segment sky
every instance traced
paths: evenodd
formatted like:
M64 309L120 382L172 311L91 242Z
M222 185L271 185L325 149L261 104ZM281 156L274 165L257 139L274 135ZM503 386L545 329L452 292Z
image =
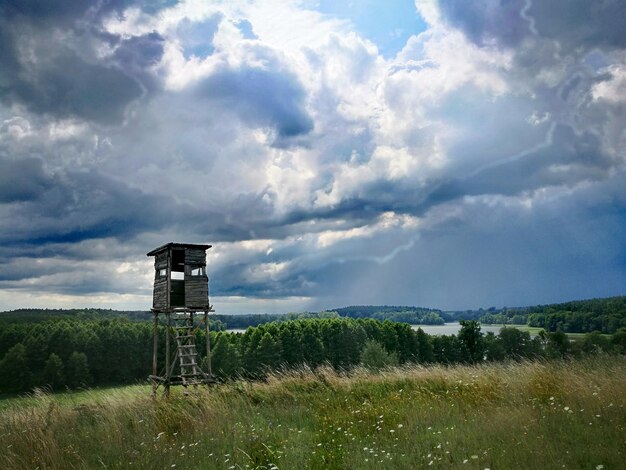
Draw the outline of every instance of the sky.
M626 29L624 0L472 0L229 1L65 0L57 2L5 0L0 3L0 310L33 307L149 310L155 268L146 253L167 242L212 244L207 257L212 303L217 313L289 312L368 304L409 305L446 309L517 306L626 294Z

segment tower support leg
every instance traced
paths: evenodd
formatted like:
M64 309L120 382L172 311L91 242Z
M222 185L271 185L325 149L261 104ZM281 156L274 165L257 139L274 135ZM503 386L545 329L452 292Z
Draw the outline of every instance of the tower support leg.
M171 376L171 370L170 363L171 359L170 354L170 348L171 326L171 312L169 311L165 313L167 318L166 339L166 362L164 382L164 394L166 397L169 396L169 392Z
M158 372L157 365L158 338L158 312L154 312L153 337L153 347L152 370L152 375L156 377ZM154 379L152 382L152 397L156 398L158 384Z
M210 337L210 330L208 316L208 311L205 311L204 314L205 331L206 341L206 347L207 369L207 373L210 380L212 377L211 354Z

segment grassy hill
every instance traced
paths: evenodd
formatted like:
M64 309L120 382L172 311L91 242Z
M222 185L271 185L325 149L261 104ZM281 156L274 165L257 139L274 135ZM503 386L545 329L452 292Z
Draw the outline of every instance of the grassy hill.
M503 363L477 366L429 367L410 366L375 374L358 369L345 376L327 368L273 374L264 382L238 381L208 389L197 389L186 400L177 392L169 399L152 400L147 386L133 386L53 395L39 394L0 401L0 468L313 468L399 468L623 468L626 436L626 357L596 356L577 361Z

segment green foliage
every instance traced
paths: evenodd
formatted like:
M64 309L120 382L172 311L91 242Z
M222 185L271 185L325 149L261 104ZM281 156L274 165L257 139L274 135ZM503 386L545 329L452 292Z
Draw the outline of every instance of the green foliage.
M475 318L485 324L525 324L529 326L542 328L549 332L562 331L566 333L584 333L596 331L606 334L611 334L626 326L626 296L601 299L593 299L530 307L494 309L463 312L456 312L458 317Z
M32 384L32 374L28 365L27 352L26 348L22 343L18 343L11 347L0 362L0 391L5 392L16 392L28 389Z
M467 361L475 363L483 360L484 350L484 344L481 331L480 323L473 320L460 320L461 328L458 334L458 338L461 348L463 348L464 352L463 356Z
M388 353L381 344L374 340L367 340L364 345L361 355L361 365L371 370L378 370L384 368L398 365L398 359L395 353Z
M45 364L43 375L43 380L46 386L50 387L53 390L57 390L65 384L64 366L60 357L56 353L51 353Z
M236 346L230 341L229 336L221 334L211 353L211 361L212 371L217 377L224 378L232 378L241 370L241 360L239 352ZM208 369L205 362L203 365L203 370Z
M410 325L386 320L382 322L368 318L354 319L331 315L324 319L309 318L269 323L249 328L243 333L211 332L213 371L220 379L236 376L259 377L276 368L298 368L304 364L313 368L327 364L338 370L349 370L360 362L364 345L369 339L378 342L388 354L395 356L399 364L416 363L476 363L506 359L559 358L582 355L600 350L612 353L623 353L626 349L626 330L619 331L611 338L597 334L573 342L562 332L545 332L533 339L528 333L505 327L499 336L482 334L477 321L463 321L459 335L429 336L420 329L414 330ZM100 320L65 318L58 320L29 323L22 321L7 324L0 331L0 366L7 370L0 378L0 389L9 392L21 392L50 384L56 388L127 383L146 380L151 371L152 359L153 327L150 321L140 322L117 318ZM195 334L198 346L205 343L204 330L197 330ZM165 330L162 326L158 331L160 346L164 345ZM164 348L160 347L158 363L164 365ZM74 353L82 353L80 361L75 357L70 361ZM198 349L201 357L205 350L201 345Z
M67 383L70 388L84 388L91 384L92 378L90 373L86 353L74 351L69 357L66 366Z

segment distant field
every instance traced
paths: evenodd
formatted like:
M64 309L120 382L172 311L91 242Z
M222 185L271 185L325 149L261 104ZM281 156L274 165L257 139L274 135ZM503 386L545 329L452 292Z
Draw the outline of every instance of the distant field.
M265 382L238 382L195 391L185 400L177 389L171 398L152 400L147 386L134 386L52 395L43 394L0 401L0 468L281 468L288 469L421 468L623 468L626 438L626 358L598 356L571 362L503 363L473 367L407 367L376 374L359 369L346 377L327 369L274 374Z
M516 325L492 324L487 325L482 325L483 332L485 329L485 327L494 327L498 329L505 327L511 327L516 328L520 330L529 332L531 336L536 336L539 332L543 330L543 328L536 327L532 327L527 325ZM583 337L588 333L570 333L566 333L568 337L579 338ZM602 335L607 337L611 335L609 335Z
M504 327L511 327L516 328L520 330L529 332L531 336L536 336L539 332L543 330L543 328L533 327L526 325L520 325L490 324L488 325L480 325L483 327L493 327L498 329L498 330ZM584 336L584 334L568 333L568 336Z

